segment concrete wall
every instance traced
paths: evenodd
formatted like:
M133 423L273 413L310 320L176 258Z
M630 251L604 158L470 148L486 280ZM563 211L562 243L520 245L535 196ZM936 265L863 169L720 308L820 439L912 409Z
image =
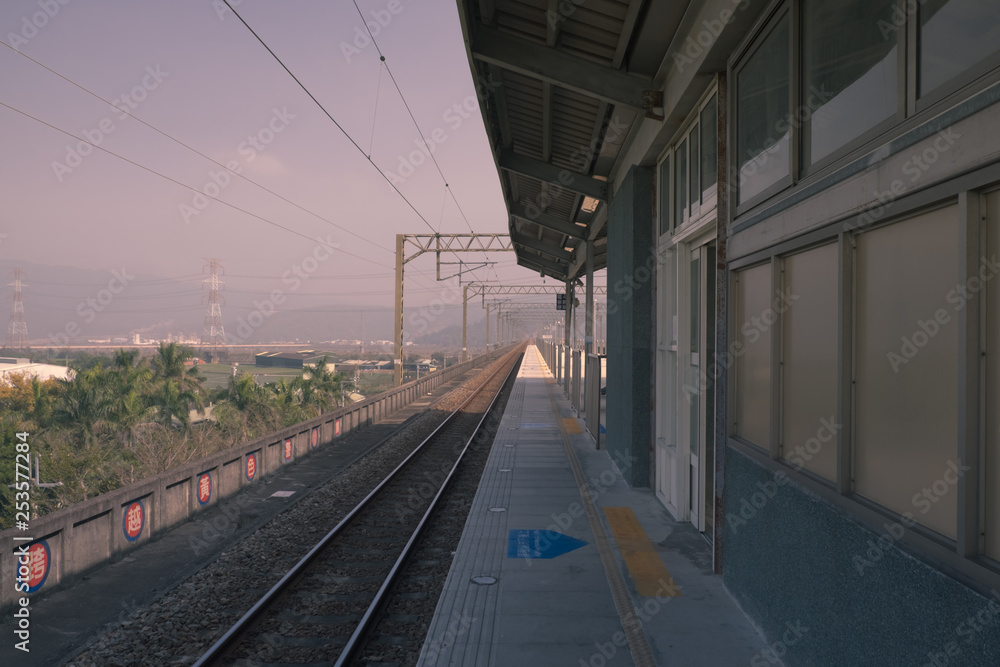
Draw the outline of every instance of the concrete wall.
M314 449L312 429L316 429L316 449L334 444L337 438L368 425L423 396L477 364L500 357L511 349L506 348L425 376L418 380L265 436L31 521L29 533L12 529L0 532L0 542L11 546L0 552L0 611L9 608L18 598L28 596L16 588L20 544L37 553L43 552L42 541L48 548L49 559L47 576L36 592L47 592L67 584L90 570L121 558L128 552L212 505L309 454ZM137 501L141 503L143 518L140 530L127 535L128 511ZM250 456L254 456L254 475L248 479L247 462ZM210 491L204 498L204 488Z
M788 665L929 665L996 666L1000 653L1000 591L990 600L893 545L895 537L872 532L783 475L772 473L730 446L726 466L725 584L744 610L763 631L776 655L788 652L783 658ZM772 664L762 657L760 664Z
M653 385L655 300L655 253L652 241L654 225L654 168L634 166L609 204L607 277L608 291L608 340L606 416L607 448L628 483L633 486L646 487L650 485L650 461L654 418L653 411L654 390Z

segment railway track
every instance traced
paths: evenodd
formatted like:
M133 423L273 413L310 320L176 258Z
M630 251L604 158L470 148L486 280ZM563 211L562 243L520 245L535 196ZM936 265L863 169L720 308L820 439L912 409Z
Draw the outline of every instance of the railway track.
M507 356L494 372L286 574L195 663L197 667L210 665L275 663L348 665L357 655L424 528L467 451L512 373L523 350L519 348Z

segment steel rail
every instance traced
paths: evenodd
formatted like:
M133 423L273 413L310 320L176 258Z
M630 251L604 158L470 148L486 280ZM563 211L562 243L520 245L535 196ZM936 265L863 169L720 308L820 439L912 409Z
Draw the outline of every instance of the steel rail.
M240 638L258 618L283 592L300 578L316 558L328 545L373 498L460 412L477 397L503 368L502 364L459 406L442 421L426 438L332 529L248 610L243 616L194 663L193 667L204 667L215 664L224 656L227 650L235 645ZM507 355L506 360L517 356L520 353L516 350ZM426 515L417 528L422 530ZM480 420L477 432L483 420ZM393 573L397 570L394 564ZM489 410L484 413L484 419ZM440 495L440 490L434 501ZM368 617L368 612L362 620Z
M436 508L440 498L447 489L469 447L475 439L517 366L515 363L508 372L506 377L470 436L465 443L462 450L405 546L351 637L343 649L334 667L344 667L360 648L362 639L369 629L388 591L403 568L411 551L420 537L426 524ZM490 377L483 386L494 378L502 367Z

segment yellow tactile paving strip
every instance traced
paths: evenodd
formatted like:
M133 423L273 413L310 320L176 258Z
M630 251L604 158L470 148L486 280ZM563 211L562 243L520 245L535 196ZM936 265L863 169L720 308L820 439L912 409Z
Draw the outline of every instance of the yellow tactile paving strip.
M605 507L604 511L625 563L636 587L638 594L645 597L679 597L681 593L659 555L656 551L631 508L627 507Z
M572 434L579 434L583 432L578 422L575 418L562 418L563 425L567 433Z

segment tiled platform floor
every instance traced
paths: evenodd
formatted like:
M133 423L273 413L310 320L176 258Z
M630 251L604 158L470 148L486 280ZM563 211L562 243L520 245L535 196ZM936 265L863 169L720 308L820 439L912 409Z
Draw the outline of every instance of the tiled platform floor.
M629 489L605 450L597 451L590 436L578 428L571 408L534 347L529 345L420 658L420 665L491 665L509 667L572 665L608 666L646 664L696 666L750 665L755 656L764 656L765 643L711 571L710 544L688 524L675 522L648 489ZM623 629L622 611L639 617L632 640L645 643L645 655L634 658ZM590 522L566 444L573 452L598 521ZM607 543L606 562L618 571L609 577L600 555L599 543ZM609 580L624 581L617 608ZM587 543L561 554L574 545L559 534ZM476 583L478 577L493 577L494 583ZM546 558L522 558L517 554L550 556ZM521 530L537 530L541 533L510 534Z

